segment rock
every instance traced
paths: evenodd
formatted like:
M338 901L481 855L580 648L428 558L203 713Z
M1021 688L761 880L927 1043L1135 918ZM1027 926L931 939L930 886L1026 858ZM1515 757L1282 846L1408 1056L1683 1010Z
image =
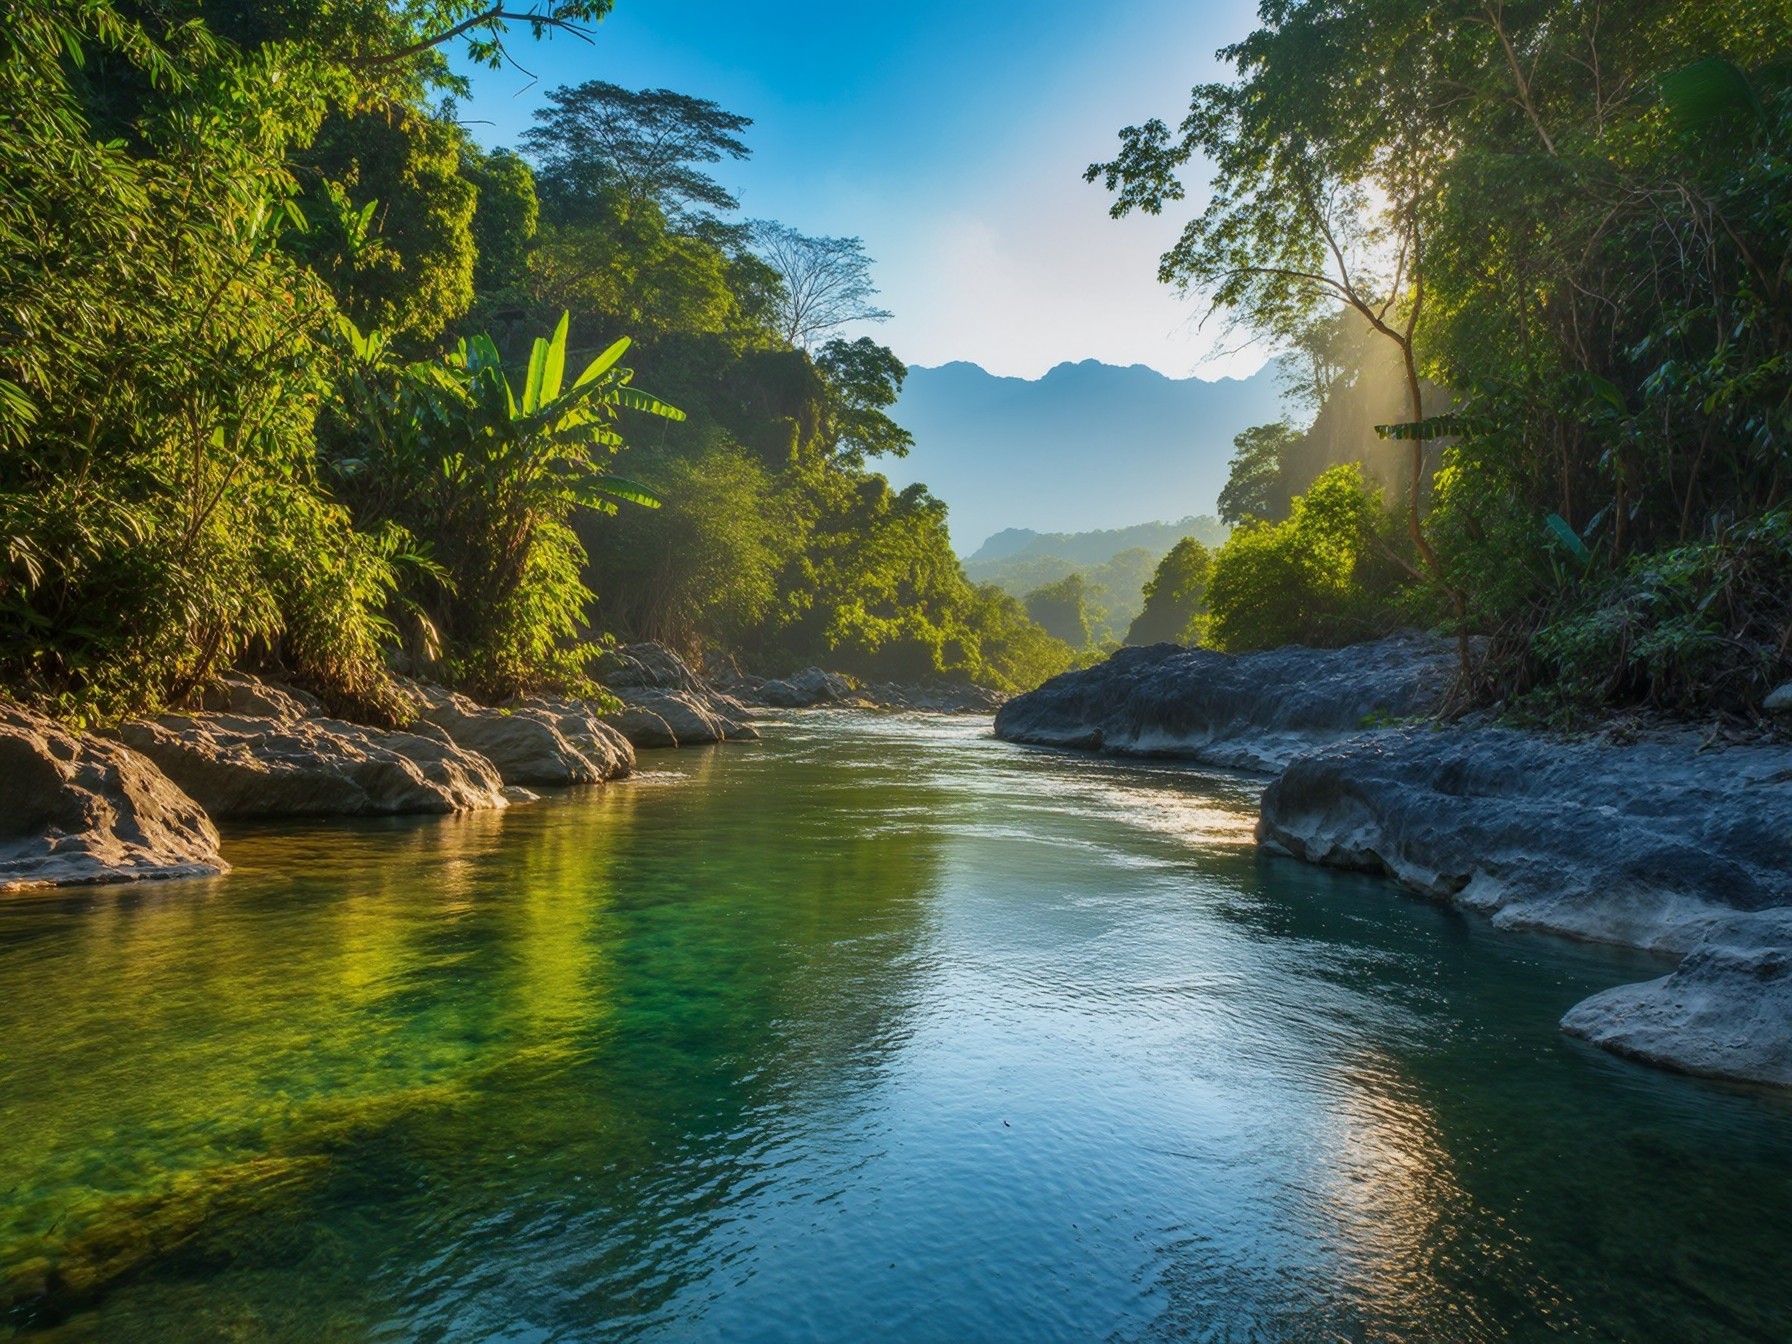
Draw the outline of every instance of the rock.
M810 667L786 679L766 681L757 689L757 698L764 704L780 708L812 707L816 705L848 701L855 697L855 689L852 683L840 674L827 672L817 667Z
M151 762L110 740L72 735L49 719L0 703L0 892L33 887L215 875L229 870L219 853L217 831L201 808Z
M1313 745L1359 734L1369 722L1432 713L1457 673L1455 646L1429 636L1409 633L1338 650L1291 647L1239 656L1166 644L1121 649L1096 667L1066 673L1004 703L996 714L995 735L1009 741L1145 756L1181 757L1224 768L1272 772Z
M666 720L656 713L643 707L628 706L619 712L608 716L607 722L623 735L632 747L644 749L678 747L679 740Z
M1590 741L1568 742L1503 728L1374 731L1297 757L1268 787L1262 799L1258 839L1314 863L1387 872L1408 888L1492 917L1495 923L1662 951L1685 952L1719 921L1736 913L1792 905L1792 747L1742 746L1704 752L1693 734L1622 746Z
M693 692L701 692L707 689L683 659L664 645L654 642L643 642L601 652L593 661L592 674L599 682L613 689L638 688Z
M151 759L216 819L451 812L505 806L500 775L484 757L457 746L438 725L422 725L412 732L385 732L326 718L283 720L224 714L200 714L126 723L118 732L123 743Z
M1563 1030L1623 1055L1687 1073L1792 1086L1792 910L1778 909L1731 917L1712 926L1675 971L1656 980L1612 988L1581 1002L1562 1019Z
M553 724L570 745L592 763L600 778L606 781L626 776L634 770L636 762L633 746L624 734L598 716L587 701L537 695L517 702L512 710L546 719Z
M1763 702L1763 709L1770 714L1792 718L1792 681L1778 687L1767 696Z
M295 719L322 714L323 706L316 698L303 691L262 681L243 674L227 672L220 675L200 693L198 707L204 711L223 712L248 717Z
M504 785L500 791L507 803L511 805L525 804L539 801L541 796L524 787L513 785Z
M496 768L503 784L549 786L595 783L627 773L633 764L632 750L618 749L601 723L579 724L575 712L529 699L501 709L489 708L437 687L415 687L411 693L420 718L441 728L456 745L486 758ZM562 731L563 719L597 749L589 755Z
M716 697L693 693L622 688L616 692L625 704L625 711L608 719L637 747L704 745L728 740L755 740L759 734L749 725L720 713Z

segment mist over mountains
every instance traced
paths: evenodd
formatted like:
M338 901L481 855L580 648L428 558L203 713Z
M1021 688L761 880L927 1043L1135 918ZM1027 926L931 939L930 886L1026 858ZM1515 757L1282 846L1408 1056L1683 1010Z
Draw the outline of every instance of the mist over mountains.
M1172 379L1144 365L1121 367L1092 360L1058 365L1036 380L996 376L971 362L912 367L893 417L916 437L909 457L878 463L896 486L923 480L950 508L951 537L960 554L973 553L993 534L1008 529L1075 533L1213 513L1218 492L1225 482L1235 433L1281 416L1281 398L1273 365L1245 379Z

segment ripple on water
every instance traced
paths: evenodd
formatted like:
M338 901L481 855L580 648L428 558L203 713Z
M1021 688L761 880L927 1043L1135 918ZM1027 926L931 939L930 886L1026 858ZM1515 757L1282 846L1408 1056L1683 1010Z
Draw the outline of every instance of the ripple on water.
M636 780L479 817L235 831L230 878L0 904L0 1338L79 1340L1267 1340L1788 1339L1792 1334L1792 1113L1784 1097L1652 1073L1561 1037L1555 1019L1590 990L1656 972L1649 957L1493 930L1370 881L1257 855L1250 842L1257 783L1231 775L1012 748L972 719L823 712L790 715L753 748L646 754Z

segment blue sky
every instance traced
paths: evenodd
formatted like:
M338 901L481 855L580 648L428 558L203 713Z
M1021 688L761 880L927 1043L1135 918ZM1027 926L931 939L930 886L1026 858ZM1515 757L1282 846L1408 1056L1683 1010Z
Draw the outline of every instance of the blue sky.
M805 232L864 237L891 319L875 332L911 364L971 359L1000 374L1035 377L1057 363L1088 358L1149 365L1171 376L1244 374L1261 364L1263 354L1195 327L1202 310L1155 283L1156 258L1174 238L1181 218L1109 220L1105 192L1080 180L1084 166L1111 153L1119 127L1153 115L1177 119L1192 84L1218 74L1213 52L1253 27L1255 0L1137 0L1116 4L923 0L889 6L797 0L758 6L702 0L619 0L590 45L564 34L538 44L519 33L511 51L536 80L515 69L472 72L474 95L460 110L476 138L489 145L514 144L548 88L598 77L632 87L664 86L709 99L752 118L753 159L719 173L740 198L744 216L776 218Z

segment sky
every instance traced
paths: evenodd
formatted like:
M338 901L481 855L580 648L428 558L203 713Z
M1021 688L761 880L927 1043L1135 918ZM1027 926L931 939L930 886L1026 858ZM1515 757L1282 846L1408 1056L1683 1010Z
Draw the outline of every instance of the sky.
M1191 86L1223 72L1213 53L1254 26L1255 0L1032 0L914 0L896 5L796 0L757 6L716 0L620 0L588 44L564 33L538 43L521 31L509 43L518 68L470 71L474 93L459 109L472 135L487 146L514 146L548 89L597 78L634 88L663 87L712 100L755 121L746 136L754 157L716 172L741 201L743 218L775 218L808 234L863 237L891 320L872 330L907 363L929 365L964 359L1003 375L1034 378L1058 363L1088 359L1149 366L1172 377L1244 376L1264 362L1264 352L1206 322L1202 304L1157 284L1155 265L1201 197L1195 181L1181 214L1111 220L1105 190L1080 180L1087 164L1112 156L1119 128L1156 116L1179 121Z

